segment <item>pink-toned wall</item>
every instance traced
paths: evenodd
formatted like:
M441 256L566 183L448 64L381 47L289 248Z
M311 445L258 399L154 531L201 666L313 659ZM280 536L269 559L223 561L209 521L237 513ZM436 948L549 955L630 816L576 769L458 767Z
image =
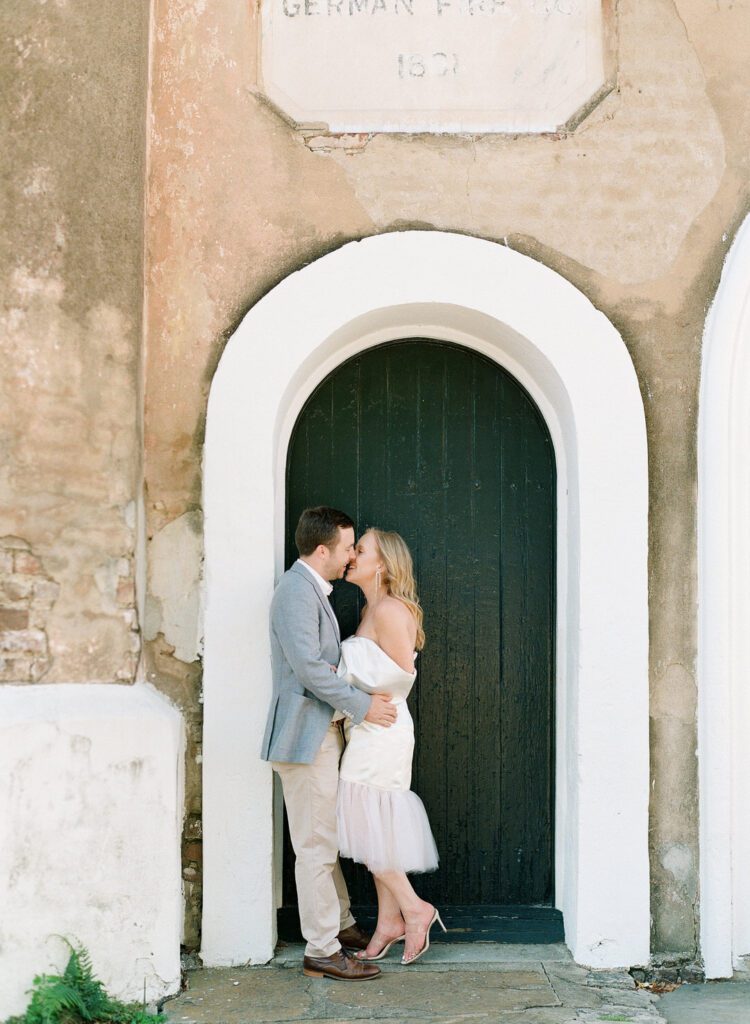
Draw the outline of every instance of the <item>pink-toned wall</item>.
M0 260L3 302L0 308L0 450L0 680L12 682L133 681L141 643L134 588L137 510L142 448L139 407L143 288L143 223L148 55L148 6L107 1L91 5L10 1L0 9L0 89L4 127L0 160L3 170L3 225Z
M616 13L617 87L571 135L541 137L377 136L340 147L334 140L308 142L264 102L257 89L257 5L220 0L210 5L155 0L150 105L147 246L146 482L149 537L156 539L165 525L200 509L200 456L208 387L223 345L245 310L285 275L350 239L413 226L461 232L497 240L541 260L571 280L613 321L627 342L639 376L648 422L651 474L652 811L653 947L658 951L695 955L697 924L697 844L695 630L695 440L700 344L705 312L716 286L724 254L748 202L747 146L748 130L746 41L750 38L750 11L724 1L709 6L697 0L621 0ZM171 658L162 632L152 644L152 676L160 684ZM248 401L261 382L248 381ZM191 668L172 666L175 679Z
M699 909L697 824L695 634L695 443L701 335L726 252L748 205L750 8L725 0L620 0L615 12L617 86L571 134L539 137L383 135L348 142L304 138L257 93L257 4L241 0L159 0L123 8L105 0L90 11L65 1L29 4L14 0L2 10L3 88L9 143L0 159L6 174L4 238L0 255L3 280L0 437L4 452L0 514L0 678L11 682L133 681L138 671L181 705L189 730L185 850L188 946L198 945L200 890L200 687L201 455L208 389L223 346L244 312L282 277L349 240L410 227L462 232L496 240L542 261L573 282L611 319L627 343L639 377L648 423L651 475L650 550L653 950L666 956L695 957ZM146 548L136 569L142 473ZM248 400L262 383L248 380Z

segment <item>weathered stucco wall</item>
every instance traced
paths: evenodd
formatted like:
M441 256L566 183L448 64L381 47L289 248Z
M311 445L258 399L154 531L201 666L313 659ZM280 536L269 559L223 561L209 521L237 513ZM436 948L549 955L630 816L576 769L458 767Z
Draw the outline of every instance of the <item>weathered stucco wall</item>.
M104 684L43 684L35 686L0 686L0 819L4 824L0 858L0 884L3 912L0 922L0 1019L25 1012L34 975L63 971L70 953L61 936L88 949L95 972L111 994L126 1000L154 1002L180 990L179 938L183 904L179 875L180 835L182 830L184 727L180 712L149 685L115 686Z
M3 725L3 848L0 856L1 930L0 1018L25 1009L34 975L66 962L61 935L86 945L97 973L114 994L154 1000L180 988L179 942L183 901L178 868L183 821L183 723L178 711L146 686L110 685L135 681L141 645L135 586L142 470L142 380L143 236L149 33L149 4L63 0L8 0L0 6L0 81L2 202L0 272L0 682L23 684L0 687Z
M2 354L0 358L0 443L3 453L0 523L0 680L18 682L133 681L140 645L134 592L137 500L141 448L138 386L143 285L143 210L149 6L104 0L96 4L11 0L0 11L2 117L3 223L0 252Z
M652 724L651 851L654 950L691 956L696 953L698 904L695 645L695 439L700 340L705 316L733 232L748 204L748 71L745 42L750 32L750 9L721 0L709 6L697 0L622 0L617 11L617 87L572 135L536 137L378 136L342 147L321 139L308 144L256 95L257 7L224 0L208 5L179 0L154 0L147 247L146 480L151 583L149 679L193 704L193 746L188 768L188 805L197 837L199 804L196 691L199 684L198 610L189 594L199 574L200 457L208 387L223 345L244 311L282 277L347 240L398 228L421 227L463 232L501 241L550 265L588 295L621 331L637 368L648 421L651 472L650 573ZM165 603L166 557L181 537L189 543L191 570ZM196 888L185 938L197 943ZM196 879L198 853L187 868Z
M584 291L621 331L637 368L648 421L651 471L651 853L654 951L695 954L699 906L697 841L695 639L695 440L701 334L724 256L748 203L750 8L723 0L621 0L617 10L617 87L571 135L534 137L389 136L304 140L256 94L257 6L233 1L153 0L151 92L146 126L149 47L149 4L77 4L69 0L10 0L0 13L4 193L0 267L3 282L0 425L3 459L0 517L0 682L133 681L140 649L135 570L141 448L139 409L144 401L148 578L143 621L148 677L183 708L188 728L187 824L183 848L188 945L197 946L201 851L200 756L200 459L208 387L224 343L245 310L285 275L350 239L410 226L456 231L497 240L545 262ZM147 207L145 395L140 392L146 127L150 149Z

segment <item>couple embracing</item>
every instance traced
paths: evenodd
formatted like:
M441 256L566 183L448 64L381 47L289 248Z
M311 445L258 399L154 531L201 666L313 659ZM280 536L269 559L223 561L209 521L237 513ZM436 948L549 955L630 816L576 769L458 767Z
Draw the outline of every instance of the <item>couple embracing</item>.
M423 804L410 789L414 729L405 700L416 679L415 660L424 643L421 608L417 597L410 553L400 535L371 528L355 543L354 523L345 513L324 506L303 511L294 537L300 557L278 582L271 607L273 694L261 755L280 776L295 857L295 872L301 928L306 944L303 970L307 976L363 981L381 974L373 961L382 959L394 943L404 942L402 964L414 963L429 947L430 927L441 920L437 909L416 894L406 873L435 870L439 858ZM370 938L355 924L338 857L339 853L367 866L373 875L379 903L376 932ZM366 601L357 633L341 643L338 623L328 598L332 580L344 578L361 588Z

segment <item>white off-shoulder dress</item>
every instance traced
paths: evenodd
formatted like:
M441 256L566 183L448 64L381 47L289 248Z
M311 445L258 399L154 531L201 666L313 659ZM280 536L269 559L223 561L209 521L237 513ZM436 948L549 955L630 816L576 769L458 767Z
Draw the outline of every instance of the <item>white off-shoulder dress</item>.
M390 693L397 708L397 720L388 728L364 721L357 725L345 722L347 745L341 762L337 809L339 847L341 855L364 864L372 871L426 872L437 869L438 853L424 806L418 795L410 790L414 744L414 727L406 699L416 679L416 671L407 672L391 659L379 645L369 638L354 635L342 643L338 676L367 693Z

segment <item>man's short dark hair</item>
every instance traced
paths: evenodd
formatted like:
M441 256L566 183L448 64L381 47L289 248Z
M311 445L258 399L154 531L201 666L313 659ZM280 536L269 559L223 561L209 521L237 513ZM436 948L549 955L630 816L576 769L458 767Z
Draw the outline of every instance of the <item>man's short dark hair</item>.
M338 541L338 529L354 528L354 523L348 515L336 509L324 506L305 509L302 513L295 531L295 542L300 555L305 556L310 555L320 544L330 548L334 547Z

